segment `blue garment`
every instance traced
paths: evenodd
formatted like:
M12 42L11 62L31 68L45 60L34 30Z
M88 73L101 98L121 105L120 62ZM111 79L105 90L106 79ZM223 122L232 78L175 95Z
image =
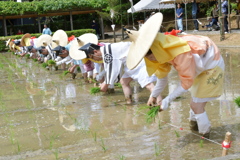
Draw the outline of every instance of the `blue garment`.
M192 15L196 15L198 10L198 7L196 2L193 2L192 5Z
M222 4L222 13L224 14L228 14L228 1L225 0Z
M52 33L50 29L51 28L44 28L42 34L46 34L51 35Z
M177 19L182 19L183 18L183 8L177 8L176 13L178 15L180 15L182 12L182 14L179 18L178 16Z

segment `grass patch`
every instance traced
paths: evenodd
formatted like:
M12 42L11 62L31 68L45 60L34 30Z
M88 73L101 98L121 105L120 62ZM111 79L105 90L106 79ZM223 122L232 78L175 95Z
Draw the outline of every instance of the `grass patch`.
M236 106L240 107L240 97L236 97L234 100L234 102L238 105Z
M39 61L35 58L32 60L35 62Z
M100 87L94 87L90 89L90 94L94 95L100 92Z

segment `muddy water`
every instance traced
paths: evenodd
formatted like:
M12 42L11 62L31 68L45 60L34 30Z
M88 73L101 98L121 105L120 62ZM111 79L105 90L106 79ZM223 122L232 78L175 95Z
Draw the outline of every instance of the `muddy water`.
M19 58L9 53L0 53L0 111L0 159L36 159L40 160L55 159L89 159L93 160L134 159L144 160L155 159L209 159L221 156L222 149L221 144L227 131L232 132L232 144L229 154L240 152L240 109L234 103L232 99L240 95L240 78L239 74L240 64L239 49L220 49L226 64L226 71L224 89L224 94L218 99L207 104L206 109L212 124L211 141L204 140L190 132L188 124L189 106L190 97L189 93L184 94L181 98L173 102L168 110L160 113L155 122L151 123L146 123L146 114L148 110L138 109L144 106L148 98L149 94L147 90L141 89L137 83L132 83L134 94L134 105L125 105L123 93L121 88L115 88L116 94L100 94L93 96L89 92L93 85L84 83L79 75L74 81L68 76L62 76L63 70L53 71L48 71L41 67L41 64L25 58ZM174 89L178 83L178 78L176 72L172 70L168 88L166 88L163 95L165 96Z

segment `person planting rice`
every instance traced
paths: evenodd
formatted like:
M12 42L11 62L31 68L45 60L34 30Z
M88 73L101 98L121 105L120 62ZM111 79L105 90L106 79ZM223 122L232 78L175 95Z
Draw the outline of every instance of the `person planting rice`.
M153 90L147 103L147 105L152 106L160 105L160 111L166 110L169 106L171 102L182 94L190 90L192 98L190 105L190 127L192 131L197 131L203 136L208 138L210 134L211 125L206 112L205 107L208 101L218 98L222 93L224 67L225 67L223 59L220 54L219 50L212 40L205 36L191 35L184 35L180 36L174 35L165 35L158 32L162 22L163 17L161 13L156 13L143 25L139 31L134 31L128 30L126 31L130 38L133 42L130 47L127 58L127 66L130 70L140 65L143 58L146 63L146 68L149 75L155 74L158 77L157 82ZM180 80L180 82L177 88L165 98L159 101L157 98L164 89L167 84L168 78L168 74L172 67L174 67L178 73Z
M120 43L105 44L104 46L100 46L92 43L89 43L85 45L78 49L84 51L83 54L79 54L79 59L89 58L90 60L97 61L102 61L103 59L105 74L105 80L100 86L100 90L105 93L108 89L111 84L113 86L116 81L120 78L121 78L120 82L121 82L123 90L127 104L131 104L132 102L132 91L130 86L130 82L134 80L138 82L141 86L142 88L145 87L149 90L150 90L151 92L154 87L154 86L153 82L156 81L156 77L154 75L149 77L145 69L145 63L143 60L140 65L133 70L129 70L126 66L126 59L129 48L131 44L131 42L118 42ZM124 73L121 77L120 75L122 71L122 67L123 67Z

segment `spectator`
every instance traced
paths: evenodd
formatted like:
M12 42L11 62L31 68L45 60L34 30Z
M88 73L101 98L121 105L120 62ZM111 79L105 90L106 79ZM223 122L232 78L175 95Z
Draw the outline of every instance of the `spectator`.
M44 23L44 27L42 33L42 34L46 34L51 35L52 33L53 32L49 29L51 28L47 28L49 27L45 24Z
M240 14L240 4L239 0L236 0L237 5L236 8L237 6L236 11L236 17L237 15L236 21L237 25L237 29L239 29L239 25L240 17L239 12Z
M182 10L181 6L179 2L177 5L176 15L177 19L177 23L178 29L179 31L180 29L181 33L185 33L183 31L183 25L182 21L183 15L183 8Z
M22 35L23 34L21 30L19 29L16 35Z
M228 18L227 20L228 16L228 1L226 0L222 0L222 13L224 17L224 25L225 33L228 33L229 32L228 27Z
M97 37L98 37L99 40L100 38L100 34L99 27L95 20L93 20L91 25L92 29L95 29Z
M197 14L199 10L198 9L198 3L197 5L196 0L192 0L192 16L194 23L195 30L193 31L198 31L199 29L197 18Z

